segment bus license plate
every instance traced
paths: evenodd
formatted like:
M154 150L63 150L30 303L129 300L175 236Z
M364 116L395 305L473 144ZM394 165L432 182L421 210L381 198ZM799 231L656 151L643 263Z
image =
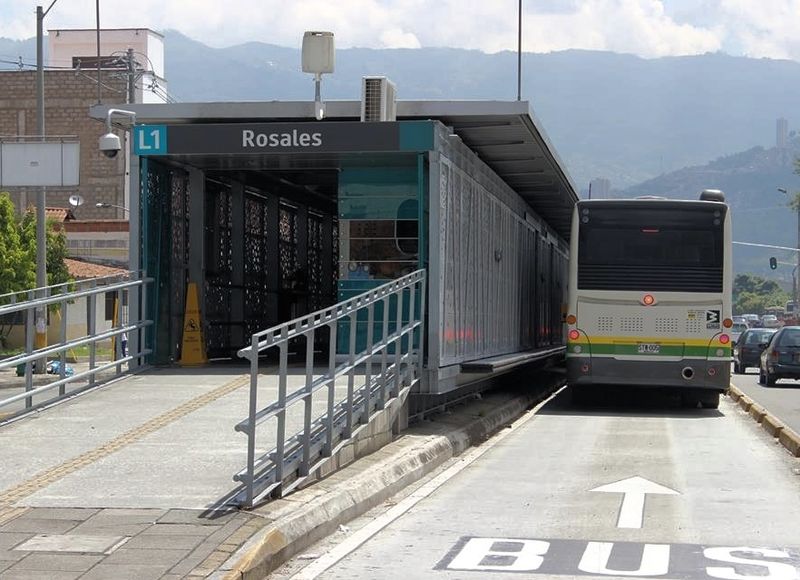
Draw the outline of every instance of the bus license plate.
M638 344L638 354L658 354L660 351L660 344Z

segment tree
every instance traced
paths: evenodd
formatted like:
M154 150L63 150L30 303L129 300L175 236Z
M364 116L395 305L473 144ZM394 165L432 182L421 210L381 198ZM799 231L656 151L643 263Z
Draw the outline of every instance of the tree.
M46 261L47 285L53 285L65 283L71 281L65 260L67 256L66 239L62 230L57 230L55 221L48 219L46 229ZM36 214L30 207L23 217L20 225L22 244L26 251L28 261L32 266L35 280L37 255L36 238Z
M737 274L734 279L733 288L734 297L743 292L759 294L773 294L781 291L779 284L772 280L768 280L759 276L745 273L746 274Z
M7 193L0 193L0 294L15 292L31 288L35 285L35 271L30 268L27 259L27 252L22 243L19 224L13 203Z
M768 308L774 306L784 306L791 296L782 290L776 281L765 279L752 274L739 274L734 277L733 290L733 310L737 313L762 313Z

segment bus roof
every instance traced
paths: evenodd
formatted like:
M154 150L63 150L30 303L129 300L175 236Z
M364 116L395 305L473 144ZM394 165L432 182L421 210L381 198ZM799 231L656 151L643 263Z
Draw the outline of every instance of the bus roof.
M579 206L608 207L621 209L628 208L633 208L640 209L644 207L657 207L667 209L685 209L693 207L700 208L709 208L713 207L726 208L728 207L726 203L717 201L693 200L682 200L658 198L643 198L641 199L620 199L580 200L577 202Z

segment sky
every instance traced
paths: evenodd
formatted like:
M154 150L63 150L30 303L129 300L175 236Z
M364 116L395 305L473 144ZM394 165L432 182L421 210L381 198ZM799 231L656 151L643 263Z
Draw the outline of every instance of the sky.
M304 30L327 30L335 33L337 48L360 47L383 48L454 47L492 52L517 49L518 0L135 0L100 0L100 27L145 27L160 31L171 28L211 46L220 47L255 41L299 48ZM800 60L800 0L523 0L523 50L527 52L548 52L569 49L604 50L638 55L647 58L720 52L738 56ZM0 0L0 37L19 39L35 37L35 6L40 3L46 10L52 0ZM45 28L95 28L95 0L57 0L45 20Z

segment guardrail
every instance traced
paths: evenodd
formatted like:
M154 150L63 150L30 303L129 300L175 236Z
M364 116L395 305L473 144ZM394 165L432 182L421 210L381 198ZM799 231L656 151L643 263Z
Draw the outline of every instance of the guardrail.
M368 423L374 413L384 408L387 402L418 383L421 375L423 351L426 279L425 270L418 271L330 307L252 335L250 346L240 350L237 355L250 361L249 415L234 428L247 435L247 466L233 477L245 486L243 504L248 508L267 496L280 497L292 490ZM272 348L278 348L277 398L260 407L258 400L259 374L259 355ZM300 387L289 392L288 356L290 345L296 344L302 336L305 340L304 379ZM314 346L317 332L328 328L329 347L326 371L315 376ZM258 427L274 417L274 448L256 458ZM287 437L287 409L303 403L302 430ZM317 419L312 416L313 394L327 388L325 411ZM336 402L336 380L346 376L346 398ZM337 344L348 346L345 361L337 363ZM347 335L347 342L337 341L340 331ZM364 348L356 349L362 338ZM365 326L360 337L357 329Z
M71 396L96 385L98 374L111 371L109 378L122 374L124 364L133 363L135 367L144 363L144 357L152 351L146 347L144 328L153 323L148 320L127 320L123 306L129 300L141 300L141 308L136 312L145 312L146 287L152 280L140 272L131 271L116 275L94 278L19 292L0 295L0 320L5 320L6 325L13 325L15 319L24 326L25 347L23 352L0 359L0 371L24 368L24 377L18 388L5 379L0 392L0 417L6 419L52 403L67 396ZM37 309L52 310L60 315L59 341L55 344L34 349L35 325L35 313ZM98 298L112 292L116 312L109 326L98 332L97 327ZM58 378L39 386L34 386L34 367L46 364L47 359L56 357L59 361ZM72 374L67 373L67 352L85 348L88 353L88 369ZM98 361L98 343L109 341L113 346L107 361ZM85 310L74 318L80 321L85 318L85 334L74 336L82 322L67 324L83 303ZM137 352L124 352L125 342L137 346ZM68 384L88 382L88 384L67 391ZM23 400L24 404L4 413L8 407ZM3 391L20 391L3 397ZM135 333L138 340L124 340ZM51 396L44 396L56 390Z

